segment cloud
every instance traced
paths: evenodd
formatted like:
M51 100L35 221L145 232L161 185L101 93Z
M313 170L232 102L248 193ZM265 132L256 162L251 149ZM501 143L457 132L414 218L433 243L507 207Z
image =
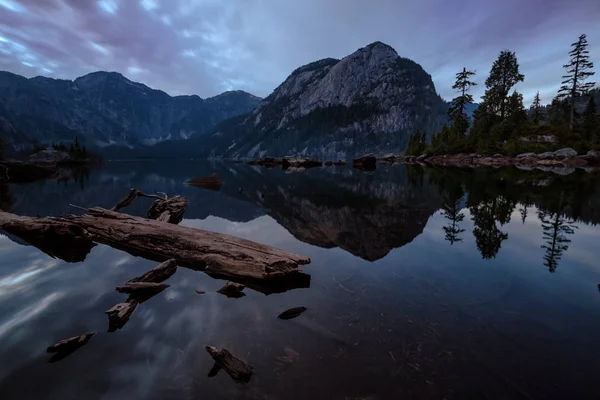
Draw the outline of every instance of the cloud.
M450 3L443 0L327 0L306 0L299 2L272 0L96 0L0 0L0 68L28 76L41 74L70 79L97 70L113 70L171 94L198 94L205 97L230 89L243 89L262 96L268 95L293 70L299 66L324 57L342 57L371 42L379 40L392 45L400 54L421 64L432 76L439 92L448 99L453 96L451 88L455 73L464 66L478 71L475 97L483 94L485 77L498 53L506 48L516 51L526 80L518 86L529 102L537 89L548 103L557 89L570 45L581 33L587 33L593 60L600 65L600 2L593 0L458 0Z

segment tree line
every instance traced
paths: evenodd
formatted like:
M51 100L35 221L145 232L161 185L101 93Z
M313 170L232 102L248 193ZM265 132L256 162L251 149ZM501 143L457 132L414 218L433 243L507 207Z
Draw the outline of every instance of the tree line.
M571 47L568 63L564 65L565 71L558 93L549 106L544 107L538 91L528 112L523 105L523 95L512 88L526 77L519 71L519 65L515 52L503 49L495 61L485 82L486 90L471 120L465 110L467 105L473 103L473 97L469 92L476 84L472 79L476 72L465 69L456 74L456 81L452 87L459 94L452 100L448 110L449 122L440 131L428 137L427 133L418 131L410 137L405 155L469 153L493 154L498 153L513 155L524 152L544 152L556 147L572 147L579 151L600 148L600 120L594 95L600 90L594 88L595 83L587 80L595 74L592 70L594 66L589 57L587 37L584 33ZM577 103L587 99L583 115L578 111Z

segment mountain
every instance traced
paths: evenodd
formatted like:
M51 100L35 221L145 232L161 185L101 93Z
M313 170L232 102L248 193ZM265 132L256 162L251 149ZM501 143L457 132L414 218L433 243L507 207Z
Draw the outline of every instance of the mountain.
M228 118L249 112L256 107L261 99L243 91L227 92L212 98L203 99L196 95L171 97L164 92L150 88L143 84L131 81L118 73L101 71L88 74L72 81L48 78L40 76L28 79L8 72L0 72L0 127L2 134L7 130L8 142L14 148L30 144L34 141L42 143L69 141L77 134L84 143L101 147L113 144L129 146L150 145L170 139L185 139L208 132L218 123ZM15 137L14 131L22 132Z
M203 137L197 144L196 148L203 156L218 157L250 157L294 155L311 156L322 158L348 158L369 152L379 153L398 152L404 149L410 135L419 129L430 133L439 130L446 119L447 105L436 92L431 76L418 64L406 58L399 57L393 48L380 42L375 42L340 60L328 58L298 68L248 115L228 120L218 125L212 135Z

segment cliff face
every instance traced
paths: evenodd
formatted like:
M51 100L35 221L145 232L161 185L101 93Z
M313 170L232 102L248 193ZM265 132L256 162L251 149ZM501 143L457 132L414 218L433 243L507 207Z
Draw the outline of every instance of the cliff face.
M367 152L383 153L402 150L411 134L418 128L430 132L439 129L446 119L447 106L437 93L431 78L418 64L408 59L399 57L394 49L377 41L340 60L324 59L298 68L253 111L245 119L231 120L218 126L211 138L204 143L205 151L209 156L244 157L258 157L266 155L287 155L291 154L327 158L348 158Z
M172 97L163 92L129 80L120 74L112 72L96 72L78 78L74 81L37 77L29 79L6 72L0 72L0 117L12 125L13 129L23 133L8 142L14 147L25 146L34 141L41 143L69 141L77 134L84 143L100 146L119 144L128 146L149 145L168 140L188 139L194 135L200 135L210 130L219 122L231 117L248 112L258 105L260 98L241 91L227 93L208 99L203 99L197 96L180 96Z

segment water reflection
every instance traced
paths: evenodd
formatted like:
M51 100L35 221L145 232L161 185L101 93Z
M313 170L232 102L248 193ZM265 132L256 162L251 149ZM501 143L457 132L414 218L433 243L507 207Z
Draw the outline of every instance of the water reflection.
M12 212L28 215L58 215L74 211L68 205L112 207L132 186L147 193L181 194L191 199L182 224L239 236L309 256L314 261L304 269L312 276L310 289L285 291L268 297L249 289L244 299L229 299L216 293L224 282L182 267L167 283L172 286L137 308L128 324L116 333L106 333L106 310L125 299L113 289L157 264L101 245L92 248L83 263L69 265L0 235L3 268L0 272L0 398L151 398L308 398L331 392L330 398L523 398L589 398L594 389L596 371L600 368L600 299L596 287L600 277L596 264L600 197L598 178L581 172L565 178L551 173L387 167L368 174L346 168L317 169L295 174L234 164L171 163L109 164L90 172L83 186L71 180L67 185L51 182L9 186ZM214 364L204 348L207 344L226 348L255 367L256 375L248 385L239 388L226 374L205 377ZM48 364L45 348L58 340L91 331L99 332L89 343L58 363ZM218 193L182 185L187 179L218 171L225 183ZM151 202L140 199L123 211L144 217ZM307 312L286 321L277 318L283 311L306 306Z

